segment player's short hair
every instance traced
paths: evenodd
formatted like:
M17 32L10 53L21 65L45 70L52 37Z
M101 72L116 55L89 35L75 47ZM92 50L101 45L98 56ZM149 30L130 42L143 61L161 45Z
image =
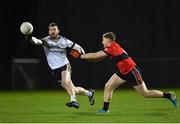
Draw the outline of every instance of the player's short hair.
M104 34L103 35L102 37L111 39L113 41L117 40L116 39L116 37L114 33L112 32L108 32Z
M53 22L54 23L50 23L48 27L49 28L55 26L59 29L59 25L58 24Z

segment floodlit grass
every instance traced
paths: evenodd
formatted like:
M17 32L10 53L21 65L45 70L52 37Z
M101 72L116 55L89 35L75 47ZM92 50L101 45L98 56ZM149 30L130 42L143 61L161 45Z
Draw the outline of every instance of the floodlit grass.
M96 102L94 106L90 106L88 102L88 98L85 96L78 96L78 100L80 104L80 108L78 110L73 108L69 108L65 106L65 103L69 101L68 95L63 91L50 91L28 92L0 92L0 122L30 122L28 123L35 122L44 122L42 123L49 122L75 122L84 123L82 122L91 123L95 122L98 123L115 122L119 123L128 122L165 122L163 123L172 122L180 122L180 109L175 109L172 105L168 100L164 99L146 99L140 96L133 90L115 90L113 98L110 105L110 113L106 114L99 114L95 112L102 107L103 99L103 91L95 91ZM178 97L180 97L180 89L173 89Z

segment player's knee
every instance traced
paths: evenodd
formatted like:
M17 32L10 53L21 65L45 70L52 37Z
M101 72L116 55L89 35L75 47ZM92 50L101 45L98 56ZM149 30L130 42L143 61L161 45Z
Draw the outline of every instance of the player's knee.
M143 98L148 98L149 96L149 91L143 91L142 93L141 91L141 96L145 97Z
M67 81L62 81L61 86L65 88L69 87L69 82Z
M112 88L111 84L107 84L109 83L105 84L105 90L107 91L111 91L112 89Z
M80 92L79 91L77 87L73 87L74 90L76 94Z

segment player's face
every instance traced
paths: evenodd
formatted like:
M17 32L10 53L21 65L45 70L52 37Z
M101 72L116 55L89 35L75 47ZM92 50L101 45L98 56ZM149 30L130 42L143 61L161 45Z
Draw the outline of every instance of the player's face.
M53 39L56 39L57 38L59 34L59 30L57 26L50 26L49 29L48 34L49 32L49 36Z
M104 48L108 46L111 41L109 38L107 38L103 37L102 39L102 43L104 47Z

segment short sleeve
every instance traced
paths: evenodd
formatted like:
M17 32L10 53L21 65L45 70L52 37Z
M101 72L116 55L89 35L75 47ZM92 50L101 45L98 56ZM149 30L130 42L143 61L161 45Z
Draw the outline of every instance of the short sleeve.
M43 41L43 46L48 46L48 43L47 43L50 37L48 35L47 37L41 38L42 43Z
M103 51L109 56L111 56L111 52L112 54L110 47L106 47L106 49L105 47Z
M71 40L67 39L66 38L67 43L67 47L70 47L68 48L72 47L73 43L74 44Z

